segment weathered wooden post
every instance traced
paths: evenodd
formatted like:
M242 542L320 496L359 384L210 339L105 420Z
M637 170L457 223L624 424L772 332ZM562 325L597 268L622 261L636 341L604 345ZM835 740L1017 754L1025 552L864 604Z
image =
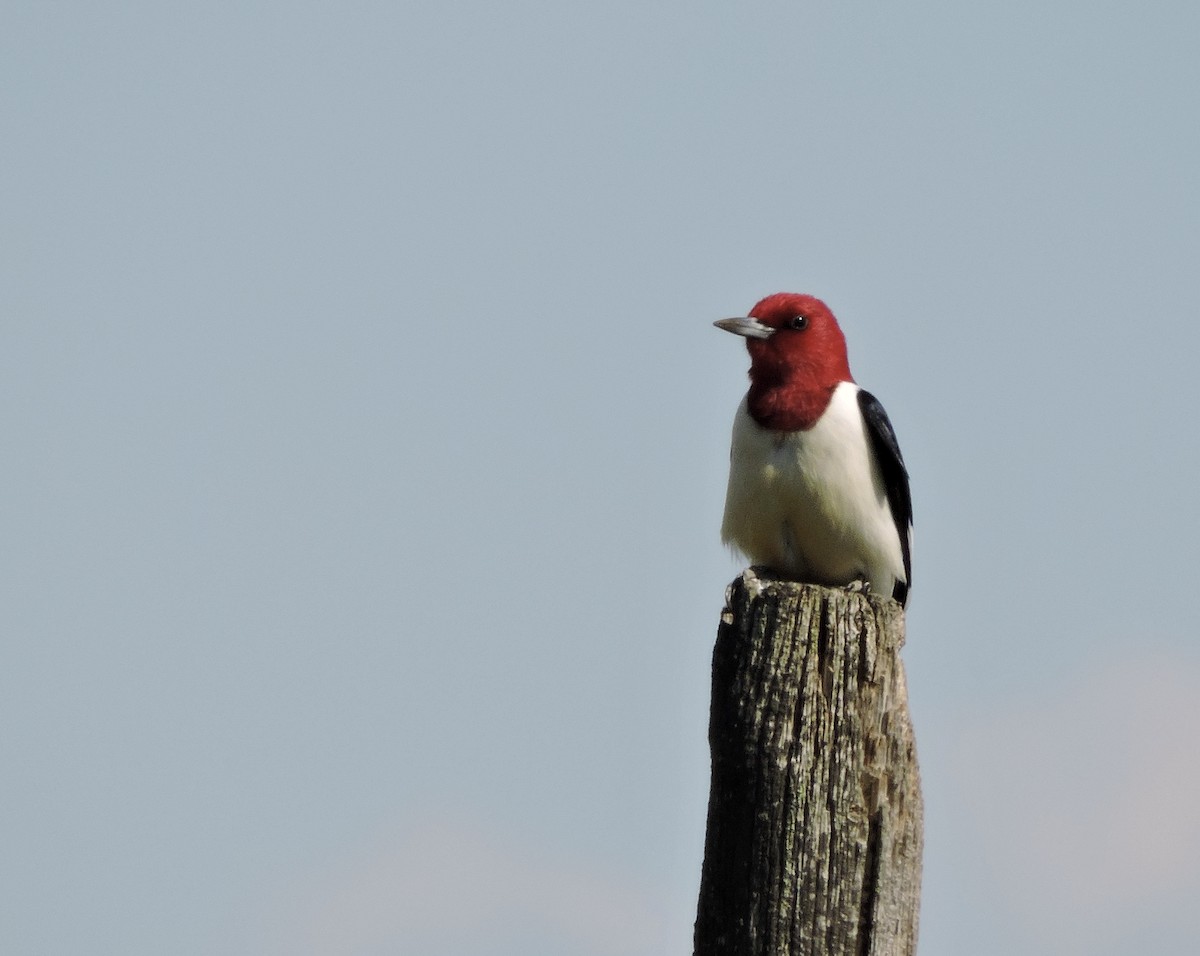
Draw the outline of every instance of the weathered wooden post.
M712 772L706 844L695 933L695 956L898 956L915 953L921 876L922 800L900 648L904 640L904 612L897 603L867 595L780 580L749 570L731 585L714 652L710 733Z

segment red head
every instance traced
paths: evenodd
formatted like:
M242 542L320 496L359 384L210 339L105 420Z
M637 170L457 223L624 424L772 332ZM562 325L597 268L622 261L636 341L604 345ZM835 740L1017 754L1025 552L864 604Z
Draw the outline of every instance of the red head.
M719 327L744 336L751 357L749 407L752 418L765 427L785 432L810 428L824 411L839 383L853 380L849 368L844 336L833 314L823 302L813 296L788 293L779 293L764 298L751 310L748 318L726 319L716 323Z

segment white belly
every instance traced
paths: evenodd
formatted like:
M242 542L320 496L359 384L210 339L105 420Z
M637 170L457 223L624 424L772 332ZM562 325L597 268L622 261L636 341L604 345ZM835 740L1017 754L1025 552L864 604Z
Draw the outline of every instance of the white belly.
M734 424L730 475L721 539L743 553L752 564L763 565L797 580L836 586L864 580L873 592L890 598L896 580L905 581L901 546L884 485L857 401L858 386L845 381L836 388L829 407L812 429L800 432L776 432L762 428L749 416L746 399L740 404Z

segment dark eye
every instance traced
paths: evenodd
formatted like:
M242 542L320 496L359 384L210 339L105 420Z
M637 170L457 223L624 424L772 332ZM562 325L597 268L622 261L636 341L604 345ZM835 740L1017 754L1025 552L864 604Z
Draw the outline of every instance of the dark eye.
M797 315L790 320L790 328L797 330L805 330L808 326L808 318L803 315Z

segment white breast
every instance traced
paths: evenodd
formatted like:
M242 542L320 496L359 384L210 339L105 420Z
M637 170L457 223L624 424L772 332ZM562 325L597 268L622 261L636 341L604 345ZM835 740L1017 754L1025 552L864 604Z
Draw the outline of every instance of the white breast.
M721 539L743 553L753 564L763 565L794 579L836 586L864 580L873 592L890 597L896 580L905 580L902 552L883 481L857 400L858 386L845 381L836 388L829 406L815 425L807 431L777 432L762 428L750 417L745 399L739 407L734 423L729 484Z

